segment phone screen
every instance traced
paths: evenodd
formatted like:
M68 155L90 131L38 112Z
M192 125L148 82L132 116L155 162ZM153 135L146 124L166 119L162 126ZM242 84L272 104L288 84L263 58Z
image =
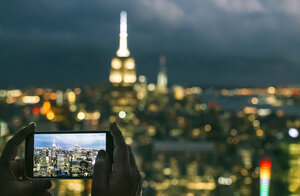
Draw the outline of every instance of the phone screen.
M95 163L98 152L100 149L106 150L106 133L61 133L57 134L53 133L47 133L39 134L35 133L33 136L33 162L32 173L33 177L52 177L73 178L91 177L93 173L93 167Z

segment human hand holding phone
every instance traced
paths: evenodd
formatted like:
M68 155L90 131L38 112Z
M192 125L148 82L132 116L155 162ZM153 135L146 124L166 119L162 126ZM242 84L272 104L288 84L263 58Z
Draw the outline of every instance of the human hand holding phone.
M130 146L126 145L124 138L116 123L110 124L110 130L114 138L115 147L114 151L113 158L114 163L112 165L109 160L106 152L102 150L99 151L94 168L94 174L92 182L92 196L141 196L141 191L142 179L139 172L136 164L135 159Z
M98 154L96 163L94 169L94 173L92 189L92 196L139 196L141 193L141 188L142 182L140 174L137 168L131 148L125 143L123 136L116 124L111 124L110 130L114 137L114 140L116 147L114 151L114 162L111 166L108 154L102 150ZM24 160L17 160L15 159L17 152L18 145L28 136L33 133L36 124L32 123L18 132L6 145L2 153L0 160L0 194L6 196L27 196L31 195L46 196L51 195L47 190L52 186L50 179L36 179L30 180L26 179L24 169Z
M29 180L25 178L24 165L24 160L16 160L15 158L17 154L18 145L22 143L26 137L34 131L35 127L35 123L31 123L30 125L24 128L17 133L13 138L9 140L4 149L1 156L0 161L0 191L1 195L6 196L30 196L34 195L39 196L47 196L52 195L46 190L52 187L50 179L44 179L40 180L40 179Z

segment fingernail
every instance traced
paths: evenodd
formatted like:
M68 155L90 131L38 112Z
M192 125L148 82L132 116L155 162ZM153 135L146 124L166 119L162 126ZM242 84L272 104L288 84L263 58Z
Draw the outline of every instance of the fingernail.
M97 157L102 158L106 157L106 152L104 150L100 150L98 153Z
M45 179L47 180L44 180L41 182L44 188L47 189L51 188L52 184L52 183L49 179Z
M36 127L36 123L34 122L32 122L28 125L31 126Z

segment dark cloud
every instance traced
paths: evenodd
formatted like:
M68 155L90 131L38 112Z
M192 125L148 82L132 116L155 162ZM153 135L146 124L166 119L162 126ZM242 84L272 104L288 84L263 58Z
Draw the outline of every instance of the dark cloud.
M209 85L255 85L294 84L300 82L299 74L300 70L300 3L296 0L205 0L201 1L197 0L184 1L176 0L112 0L108 1L86 0L75 0L71 2L66 0L33 0L27 1L15 0L13 1L1 1L0 6L0 86L4 87L11 86L31 85L56 86L94 85L99 83L108 82L110 62L118 46L119 12L124 9L128 11L129 49L136 60L138 74L145 74L151 82L155 82L158 69L158 56L164 53L167 57L167 64L170 83Z

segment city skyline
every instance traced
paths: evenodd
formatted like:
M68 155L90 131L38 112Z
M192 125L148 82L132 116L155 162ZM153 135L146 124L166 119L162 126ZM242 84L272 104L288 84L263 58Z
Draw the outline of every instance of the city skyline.
M58 147L69 150L73 149L76 145L77 145L82 148L97 149L106 149L106 137L105 133L89 134L85 134L81 133L79 134L36 134L34 138L34 147L37 148L41 148L45 147L47 148L52 147L53 142L55 141L56 148L57 147Z
M299 47L299 16L300 4L296 1L278 1L246 0L242 2L238 1L219 0L207 1L191 1L187 3L166 0L142 1L137 2L133 0L102 2L91 0L84 5L77 1L73 2L71 8L67 2L33 2L25 3L16 1L21 7L15 6L9 2L1 2L0 50L2 59L0 57L1 71L0 83L2 87L17 86L31 86L93 85L101 83L108 83L108 79L111 59L115 54L118 44L119 22L119 12L126 9L128 13L129 47L133 54L136 61L138 75L145 74L150 82L155 82L159 68L159 54L165 54L167 58L168 75L170 84L219 85L261 85L298 84L300 80L297 74L300 70ZM13 81L10 75L14 75Z

